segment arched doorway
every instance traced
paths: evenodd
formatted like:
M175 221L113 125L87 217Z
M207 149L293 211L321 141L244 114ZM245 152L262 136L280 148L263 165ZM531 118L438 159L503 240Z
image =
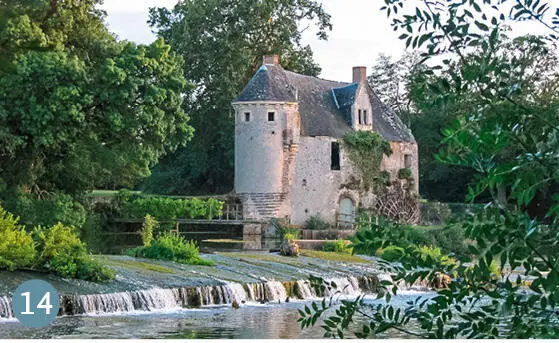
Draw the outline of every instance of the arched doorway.
M338 222L338 226L343 227L349 227L353 226L355 219L355 205L352 199L346 197L341 199L340 204L340 208Z

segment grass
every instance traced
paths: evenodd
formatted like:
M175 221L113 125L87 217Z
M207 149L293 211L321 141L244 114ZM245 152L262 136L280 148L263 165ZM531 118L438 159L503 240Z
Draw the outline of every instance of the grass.
M238 253L234 252L220 252L216 254L218 254L229 257L241 259L245 260L250 259L259 261L275 263L291 265L292 266L299 267L303 266L303 262L298 261L293 257L286 257L277 255L265 254ZM250 260L246 262L252 263Z
M105 260L107 264L117 267L129 268L144 271L153 271L166 274L177 274L174 270L163 266L149 263L139 261L125 260L118 260L108 259L104 257L100 257Z
M326 260L331 261L337 261L357 263L361 263L370 264L371 262L361 257L354 255L346 254L348 253L329 252L313 250L305 250L301 250L302 255L307 257Z

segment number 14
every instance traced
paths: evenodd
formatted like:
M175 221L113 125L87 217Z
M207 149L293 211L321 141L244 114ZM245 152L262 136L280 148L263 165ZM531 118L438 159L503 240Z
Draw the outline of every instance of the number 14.
M46 292L41 300L37 306L37 309L45 309L46 314L49 315L53 307L50 303L50 292ZM33 314L35 313L30 310L30 292L25 292L20 295L26 298L26 311L21 313L22 314Z

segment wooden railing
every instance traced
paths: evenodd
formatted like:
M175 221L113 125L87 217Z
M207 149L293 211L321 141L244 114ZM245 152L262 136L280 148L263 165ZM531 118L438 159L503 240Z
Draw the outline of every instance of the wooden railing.
M243 211L242 204L224 204L223 209L223 213L221 217L218 219L225 220L233 220L237 221L239 220L243 220Z

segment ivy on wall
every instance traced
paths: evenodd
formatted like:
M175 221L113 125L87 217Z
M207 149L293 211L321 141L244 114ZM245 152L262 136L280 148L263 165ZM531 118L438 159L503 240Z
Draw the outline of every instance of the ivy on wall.
M343 138L344 147L347 149L349 158L361 174L362 182L363 187L367 190L379 182L381 174L380 167L383 155L391 156L392 152L389 142L385 140L376 133L369 131L353 131L345 134Z

